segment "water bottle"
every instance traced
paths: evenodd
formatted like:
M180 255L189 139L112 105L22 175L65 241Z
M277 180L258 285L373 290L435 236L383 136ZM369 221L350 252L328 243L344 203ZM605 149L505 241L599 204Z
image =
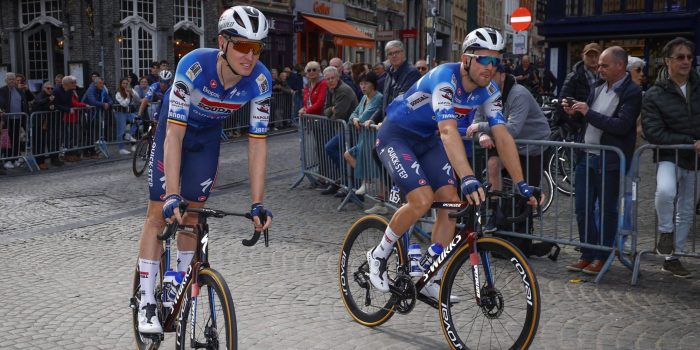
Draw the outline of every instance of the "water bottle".
M163 280L162 287L164 297L163 306L167 307L171 307L176 297L177 291L182 280L183 276L180 272L171 270L165 272Z
M420 264L420 260L422 256L421 245L414 243L409 246L408 255L410 262L410 275L413 277L417 277L422 275L423 271Z
M421 259L420 264L425 272L430 269L430 267L439 255L443 252L443 246L439 243L433 243L428 249Z

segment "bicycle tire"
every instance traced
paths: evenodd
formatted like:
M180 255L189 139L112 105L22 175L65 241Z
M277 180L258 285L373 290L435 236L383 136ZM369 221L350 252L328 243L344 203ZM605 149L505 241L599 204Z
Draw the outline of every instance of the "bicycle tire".
M484 237L477 240L478 250L481 256L481 262L479 270L482 306L476 306L475 301L472 267L470 263L469 247L465 244L448 263L440 292L439 314L441 327L446 338L452 349L489 349L493 348L518 349L528 349L536 335L540 317L541 301L539 287L535 274L527 260L517 248L508 242L494 237ZM493 276L495 290L485 289L484 261L487 256ZM460 303L449 304L450 294L462 298ZM480 323L482 330L476 329Z
M395 303L391 297L391 293L382 293L369 285L371 301L380 300L366 307L364 302L355 302L365 298L366 289L355 280L354 273L359 272L361 267L363 272L368 273L368 268L366 264L366 253L378 244L382 238L388 222L385 218L374 215L369 215L361 218L352 225L345 236L340 252L338 273L339 277L339 290L346 310L355 321L367 327L374 327L382 324L389 320L394 314ZM387 263L390 280L394 280L399 266L406 263L406 255L400 242L396 242L394 251L389 257ZM368 277L365 282L370 283Z
M193 313L191 309L193 305L192 292L193 283L189 283L185 292L185 299L178 318L176 333L176 348L181 350L195 348L190 346L192 341L196 342L208 349L219 349L236 350L238 343L237 329L234 304L229 288L221 274L210 268L203 268L198 273L198 279L200 290L195 307L196 323L192 324ZM216 328L217 332L212 335L210 327L212 319L215 319L218 323ZM221 344L220 334L222 329L225 333L225 342ZM212 318L211 309L216 309L216 316ZM194 329L194 339L191 339L191 333ZM224 323L223 328L220 323L222 319Z
M133 154L132 163L132 168L133 172L136 177L140 177L144 172L148 165L151 151L151 138L144 138L139 141Z
M140 280L138 263L137 261L132 286L132 297L136 304L136 308L132 308L132 327L134 334L135 343L138 350L155 350L159 348L161 342L154 342L150 339L142 336L138 329L138 307L140 300ZM162 283L162 277L163 272L162 270L163 262L161 257L160 271L158 276L156 276L156 288L154 292L158 306L157 309L159 313L162 307L159 297ZM161 321L162 317L160 317Z
M555 151L552 152L547 162L547 171L552 179L552 183L557 190L561 193L570 196L574 194L574 170L572 166L570 150L563 147L557 147Z

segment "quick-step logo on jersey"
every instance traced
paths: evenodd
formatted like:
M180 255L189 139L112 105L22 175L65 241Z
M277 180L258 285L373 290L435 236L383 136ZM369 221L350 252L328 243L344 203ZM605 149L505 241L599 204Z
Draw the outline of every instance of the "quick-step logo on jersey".
M399 159L394 150L393 147L388 147L387 150L391 162L393 166L392 170L396 172L401 178L405 179L409 176L408 175L403 166L400 162Z

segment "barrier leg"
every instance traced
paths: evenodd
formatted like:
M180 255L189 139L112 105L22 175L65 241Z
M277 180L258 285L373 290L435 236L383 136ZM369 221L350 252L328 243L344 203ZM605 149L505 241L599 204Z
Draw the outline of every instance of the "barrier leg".
M611 251L604 264L601 270L596 276L596 277L594 281L595 283L599 283L602 279L604 274L608 271L615 257L615 250Z
M359 206L360 210L364 208L364 204L354 192L352 189L349 189L347 194L339 206L338 205L337 211L341 211L347 203L351 201Z

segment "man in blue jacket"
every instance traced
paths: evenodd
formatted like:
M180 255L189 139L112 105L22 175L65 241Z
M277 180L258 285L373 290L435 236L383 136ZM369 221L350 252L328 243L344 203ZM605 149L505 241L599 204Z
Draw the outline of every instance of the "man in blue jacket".
M99 139L98 126L99 118L105 118L112 114L107 112L111 110L113 100L105 88L103 79L99 77L95 77L93 82L88 89L83 97L83 102L95 107L95 113L92 115L82 120L83 141L82 145L87 146L93 145ZM94 147L89 147L84 150L84 157L96 159L98 156Z
M616 152L587 149L578 156L575 177L575 209L581 243L612 247L617 231L620 170L629 168L636 141L636 122L641 110L642 93L638 85L632 82L629 74L626 70L628 53L620 47L614 46L603 51L599 57L598 70L601 80L593 86L586 102L576 101L571 105L566 100L561 103L565 113L582 122L583 126L578 141L587 144L613 146L619 148L626 158L623 165ZM595 274L600 272L606 259L611 252L582 248L580 260L566 267L571 271ZM597 221L595 217L596 201L599 205L601 218ZM600 222L600 228L595 223Z

